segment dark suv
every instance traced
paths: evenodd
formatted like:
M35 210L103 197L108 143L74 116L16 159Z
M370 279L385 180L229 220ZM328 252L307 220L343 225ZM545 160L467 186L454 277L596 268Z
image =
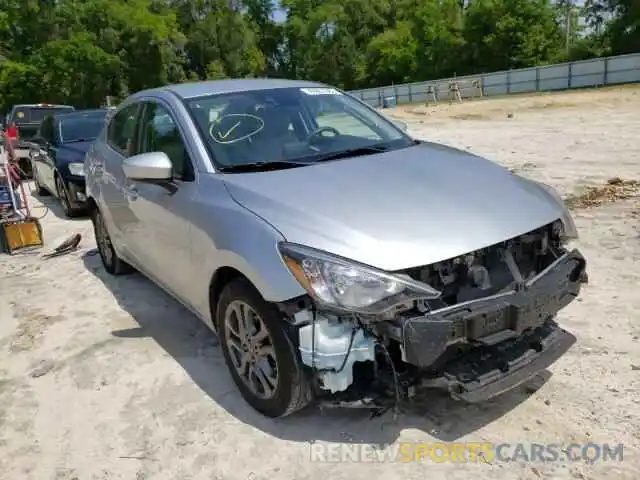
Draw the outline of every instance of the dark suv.
M75 111L75 107L68 105L60 105L44 104L22 104L14 105L6 116L6 129L14 122L18 128L19 136L19 141L14 145L15 155L19 161L19 165L28 178L32 177L31 164L30 166L29 155L30 141L36 133L43 119L49 115L61 113L67 113Z

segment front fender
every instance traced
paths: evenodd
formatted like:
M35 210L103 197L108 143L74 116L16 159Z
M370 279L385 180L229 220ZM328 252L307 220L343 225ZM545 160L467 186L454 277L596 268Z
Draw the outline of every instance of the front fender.
M222 181L202 174L198 191L201 192L196 200L194 209L190 212L192 229L191 234L195 269L194 286L197 290L197 296L194 300L198 310L204 317L210 318L209 289L212 278L219 269L227 267L237 270L253 284L265 300L272 302L286 301L306 293L284 264L277 247L278 242L284 240L282 234L266 221L234 201L227 191Z

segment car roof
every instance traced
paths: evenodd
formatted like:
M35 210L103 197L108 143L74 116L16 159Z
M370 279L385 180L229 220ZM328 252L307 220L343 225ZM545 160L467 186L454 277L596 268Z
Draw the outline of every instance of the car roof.
M327 87L327 84L297 80L279 79L255 78L247 78L245 79L233 79L217 80L194 82L189 82L164 86L136 93L136 97L141 95L157 93L165 91L169 91L186 100L216 94L284 88Z
M71 105L61 104L16 104L12 106L13 110L17 109L26 108L62 108L76 108Z

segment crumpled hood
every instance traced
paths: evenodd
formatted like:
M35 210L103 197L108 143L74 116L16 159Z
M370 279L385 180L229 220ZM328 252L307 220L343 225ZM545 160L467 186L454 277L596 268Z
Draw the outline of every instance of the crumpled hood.
M496 164L472 154L437 144L424 143L410 148L296 168L267 172L224 175L225 184L235 200L267 221L282 233L287 241L306 245L389 271L429 264L473 251L525 233L560 218L564 207L545 190Z

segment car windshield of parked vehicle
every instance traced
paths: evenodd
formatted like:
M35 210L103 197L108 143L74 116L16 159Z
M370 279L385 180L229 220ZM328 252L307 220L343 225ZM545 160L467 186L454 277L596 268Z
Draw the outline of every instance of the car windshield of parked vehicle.
M105 124L106 120L106 111L105 114L98 115L92 114L81 115L60 119L58 123L60 140L63 144L76 142L91 141L97 138Z
M415 142L390 121L353 98L333 88L307 88L283 88L229 93L194 99L187 102L203 138L213 154L216 165L224 171L242 171L244 166L248 171L257 166L272 165L282 168L381 152L411 146Z

